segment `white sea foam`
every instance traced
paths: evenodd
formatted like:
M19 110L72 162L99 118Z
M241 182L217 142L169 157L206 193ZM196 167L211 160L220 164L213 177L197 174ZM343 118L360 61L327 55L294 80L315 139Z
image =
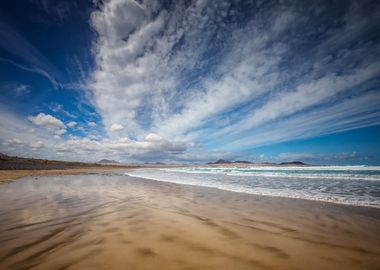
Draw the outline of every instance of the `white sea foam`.
M281 166L283 167L277 166L239 166L217 167L192 167L172 168L168 168L164 170L170 170L174 171L179 170L183 171L192 170L214 170L216 171L229 169L250 170L261 170L265 171L270 170L286 171L293 170L308 171L313 170L329 171L327 170L350 171L380 171L380 166L374 166L357 165L353 166Z
M160 169L140 169L125 173L132 176L173 183L217 188L230 191L269 196L274 196L322 201L353 205L365 206L380 207L380 167L336 166L329 167L247 167L219 167L215 168L195 167Z

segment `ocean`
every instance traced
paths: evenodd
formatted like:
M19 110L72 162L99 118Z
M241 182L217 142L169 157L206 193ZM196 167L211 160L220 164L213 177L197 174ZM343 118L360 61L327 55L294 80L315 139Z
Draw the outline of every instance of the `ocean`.
M296 167L232 167L194 167L172 168L137 169L126 173L127 175L155 180L180 184L210 187L229 191L260 195L303 199L359 206L367 206L380 208L380 166L318 166Z

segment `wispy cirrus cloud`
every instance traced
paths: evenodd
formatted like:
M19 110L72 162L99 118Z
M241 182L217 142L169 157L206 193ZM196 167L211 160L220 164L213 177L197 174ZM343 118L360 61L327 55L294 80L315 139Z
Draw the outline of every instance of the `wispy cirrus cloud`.
M150 131L169 138L198 142L211 148L235 150L289 140L314 136L378 124L380 100L377 91L372 91L380 74L380 40L374 33L379 30L378 18L380 14L380 7L374 0L362 5L353 2L337 3L332 6L327 2L306 4L301 1L281 3L274 1L263 3L256 1L233 2L225 1L193 1L189 3L178 1L165 5L159 2L111 0L99 5L99 9L92 14L92 26L99 36L94 46L96 66L90 86L94 94L94 102L106 126L118 123L124 127L119 136L135 136L142 139Z
M17 86L16 86L14 90L15 90L16 95L20 97L21 96L28 95L26 94L30 93L30 87L29 85L21 84Z
M60 22L61 23L63 23L66 18L70 15L77 6L77 2L75 0L71 1L62 1L58 2L49 0L34 0L37 4L45 13L49 15L49 17Z
M0 21L0 48L4 50L10 54L14 57L20 61L16 61L11 59L0 57L0 61L6 62L26 71L38 74L46 78L52 83L54 87L59 88L62 86L60 82L62 80L63 76L59 69L54 65L35 47L22 35L12 27L4 22Z

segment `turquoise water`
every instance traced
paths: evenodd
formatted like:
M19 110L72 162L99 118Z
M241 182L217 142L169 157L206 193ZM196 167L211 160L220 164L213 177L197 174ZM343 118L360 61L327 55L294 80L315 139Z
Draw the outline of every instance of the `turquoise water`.
M217 188L230 191L262 195L295 198L361 206L380 207L380 167L375 166L371 167L361 166L311 166L309 167L192 167L157 169L139 169L128 173L128 175L162 181L191 185L203 186Z

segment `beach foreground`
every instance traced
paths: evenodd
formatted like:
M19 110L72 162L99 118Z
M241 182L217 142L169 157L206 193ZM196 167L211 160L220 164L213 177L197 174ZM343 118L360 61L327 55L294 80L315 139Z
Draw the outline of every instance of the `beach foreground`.
M211 188L188 186L129 177L117 172L80 175L64 175L26 178L7 184L0 185L0 269L169 269L380 269L380 209L348 206L302 200L259 196L230 192Z

